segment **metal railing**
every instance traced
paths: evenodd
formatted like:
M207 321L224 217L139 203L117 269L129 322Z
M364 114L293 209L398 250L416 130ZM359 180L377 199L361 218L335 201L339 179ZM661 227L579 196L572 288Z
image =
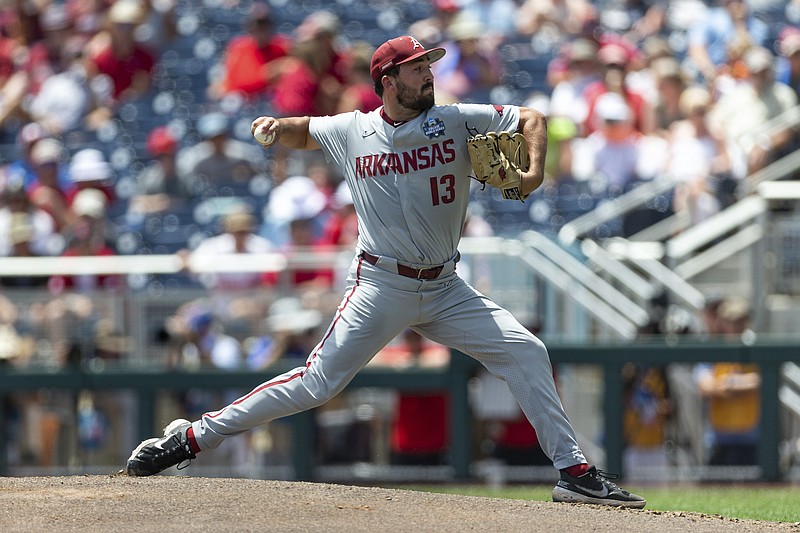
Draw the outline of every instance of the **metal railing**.
M781 405L795 405L800 397L794 389L782 385L781 366L796 359L797 343L778 340L743 343L739 340L702 342L689 338L681 340L672 338L633 343L573 344L551 343L548 348L554 364L588 364L602 366L604 390L602 410L605 458L605 469L623 473L623 365L630 362L648 365L664 365L672 363L730 362L758 364L761 375L761 404L758 479L776 481L786 476L786 468L781 466L780 450L784 445ZM189 372L167 371L161 368L102 368L91 370L78 368L49 371L0 369L0 399L14 392L45 389L64 390L130 390L135 392L139 414L135 422L138 435L144 439L157 431L155 412L155 393L162 390L177 391L191 389L218 390L253 386L284 368L278 364L267 373L212 370L208 369ZM444 473L453 480L467 480L473 477L472 425L467 396L468 383L479 363L458 353L453 353L449 366L436 369L425 368L387 369L367 367L356 376L349 387L386 387L396 389L449 391L451 396L450 431L453 436L449 457L450 469ZM289 418L293 428L292 475L294 479L308 480L319 479L313 452L313 410ZM0 476L9 473L5 450L7 443L6 426L0 410ZM791 365L790 378L796 380L797 370Z

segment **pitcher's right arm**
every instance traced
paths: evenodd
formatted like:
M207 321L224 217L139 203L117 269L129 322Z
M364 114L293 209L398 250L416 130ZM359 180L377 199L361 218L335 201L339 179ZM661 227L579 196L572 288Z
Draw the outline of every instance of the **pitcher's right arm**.
M287 148L307 150L320 149L320 145L309 135L309 127L310 117L306 116L302 117L290 117L278 118L266 116L262 116L255 119L251 125L251 134L255 134L258 129L268 136L272 133L276 135L271 144L279 142Z

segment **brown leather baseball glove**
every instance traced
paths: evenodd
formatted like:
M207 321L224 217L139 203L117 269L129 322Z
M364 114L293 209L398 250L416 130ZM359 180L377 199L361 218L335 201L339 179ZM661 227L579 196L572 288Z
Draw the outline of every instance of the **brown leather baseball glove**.
M523 196L520 189L521 175L529 169L530 163L527 143L522 133L499 132L489 132L485 134L477 134L467 139L468 151L476 179L482 183L487 184L500 189L504 198L523 201L528 195Z

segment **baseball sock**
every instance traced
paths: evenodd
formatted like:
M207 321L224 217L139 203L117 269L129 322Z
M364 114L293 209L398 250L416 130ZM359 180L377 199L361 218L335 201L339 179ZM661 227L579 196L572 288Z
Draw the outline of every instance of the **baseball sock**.
M587 473L589 469L589 465L585 463L574 465L573 466L562 469L564 471L568 474L573 477L579 477Z
M194 434L193 428L190 427L187 431L187 438L191 451L196 454L200 452L201 450L196 441Z

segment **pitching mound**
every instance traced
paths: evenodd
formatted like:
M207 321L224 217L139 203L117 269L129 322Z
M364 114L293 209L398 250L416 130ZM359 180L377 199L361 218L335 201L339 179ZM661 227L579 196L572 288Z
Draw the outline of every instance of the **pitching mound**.
M214 531L262 531L421 532L458 532L471 531L526 532L579 531L611 532L674 531L698 533L717 532L800 531L792 525L727 519L699 514L625 510L579 505L422 493L413 491L293 482L164 476L137 478L116 475L30 478L0 478L0 532L79 531L83 533L117 531Z

